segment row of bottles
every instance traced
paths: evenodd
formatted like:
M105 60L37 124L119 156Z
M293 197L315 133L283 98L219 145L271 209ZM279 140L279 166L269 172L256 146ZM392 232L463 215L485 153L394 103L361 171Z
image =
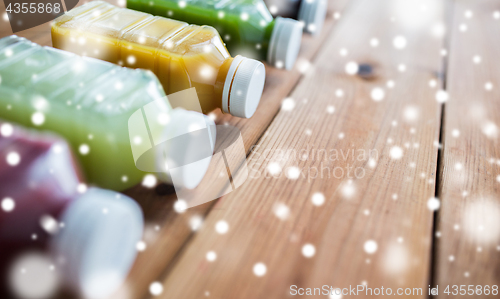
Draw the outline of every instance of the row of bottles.
M160 180L190 189L196 187L202 179L210 163L214 149L216 132L214 122L203 114L178 108L173 110L155 74L145 70L125 68L106 62L35 44L23 38L11 36L0 39L0 119L5 120L0 123L0 236L2 261L0 265L0 298L51 297L38 289L29 278L53 277L59 285L69 288L87 298L100 298L113 292L122 284L136 256L136 244L141 239L143 228L142 211L133 200L121 194L99 188L121 191L137 184L153 172ZM21 130L21 125L38 131ZM24 275L23 269L28 269L32 275Z
M216 30L211 27L192 25L124 8L119 8L105 2L94 1L75 9L55 20L52 29L52 39L54 47L82 55L96 58L132 68L148 69L156 74L166 93L170 94L193 87L196 88L203 113L207 113L217 108L236 116L248 118L253 115L260 101L265 79L265 69L263 64L256 60L240 57L232 58L224 46Z
M97 58L123 66L150 70L157 76L167 95L193 87L197 90L201 112L206 114L217 108L238 117L249 118L254 114L260 101L265 81L265 67L258 60L267 60L271 65L292 69L300 48L302 28L320 28L326 12L326 0L286 1L292 8L298 5L296 17L302 21L279 17L274 20L263 0L212 1L190 0L186 1L168 0L147 1L143 0L128 0L127 6L133 9L119 8L103 1L93 1L77 8L56 19L52 26L52 42L54 47L81 55ZM276 5L277 0L269 3L276 11L283 10L283 14L290 13ZM230 53L238 55L233 58Z

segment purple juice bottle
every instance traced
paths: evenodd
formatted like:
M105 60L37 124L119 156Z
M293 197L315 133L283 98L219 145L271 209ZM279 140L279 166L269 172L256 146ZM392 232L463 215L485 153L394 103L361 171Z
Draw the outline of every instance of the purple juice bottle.
M115 192L94 188L88 188L82 181L82 175L67 143L57 135L30 131L6 122L0 122L0 255L1 297L12 298L37 298L50 297L62 288L66 288L85 297L96 298L108 295L122 284L135 258L136 252L135 246L142 236L143 226L142 211L132 199Z

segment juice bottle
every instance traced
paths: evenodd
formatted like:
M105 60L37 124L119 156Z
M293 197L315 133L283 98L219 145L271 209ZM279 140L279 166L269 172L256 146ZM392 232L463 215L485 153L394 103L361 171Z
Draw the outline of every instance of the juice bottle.
M238 56L232 59L216 30L211 27L193 25L124 8L119 8L101 1L94 1L74 9L54 21L52 28L52 41L54 47L85 56L90 56L128 67L147 69L156 74L168 95L195 86L203 113L207 113L217 108L238 117L250 118L254 113L260 100L265 80L265 68L263 64L255 60ZM188 102L185 108L190 108Z
M327 0L264 0L272 15L295 19L299 21L303 24L305 32L313 34L319 33L324 23L327 11Z
M49 298L61 286L69 287L87 297L97 297L111 293L123 282L136 256L136 244L141 239L143 228L143 217L140 208L132 199L114 192L93 188L87 190L81 189L81 173L68 145L63 139L51 134L30 131L10 123L0 122L0 199L1 203L0 218L0 285L3 298ZM40 264L47 264L40 269Z
M52 48L42 47L22 38L12 36L0 39L0 118L27 126L55 132L67 139L80 161L88 182L107 189L124 190L140 182L147 172L166 172L167 161L173 161L170 165L170 174L161 177L166 182L172 183L171 171L176 170L176 183L187 188L194 188L201 180L210 162L211 155L205 152L204 160L192 161L189 167L182 167L182 155L170 156L168 148L161 141L180 135L184 136L182 143L175 145L184 149L186 154L198 149L199 144L193 144L196 136L187 135L186 130L196 127L192 134L207 135L206 131L214 126L213 121L203 114L179 109L172 110L162 88L154 74L148 71L124 68L97 59L87 58ZM149 168L142 171L136 167L134 152L144 153L147 149L156 158L145 161ZM150 117L147 121L150 130L146 131L144 139L137 135L146 127L144 121L129 126L129 119L138 113ZM208 142L212 142L216 132L209 132Z
M243 55L254 59L265 60L270 64L279 68L283 67L289 70L293 67L300 48L302 27L298 21L279 17L274 19L262 0L136 0L127 0L127 7L156 15L168 17L194 24L212 26L218 30L231 54L236 55Z

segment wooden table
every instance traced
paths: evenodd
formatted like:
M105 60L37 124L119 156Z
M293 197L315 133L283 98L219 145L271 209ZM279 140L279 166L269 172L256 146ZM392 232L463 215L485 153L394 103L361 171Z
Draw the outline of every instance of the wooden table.
M249 121L217 113L218 124L231 124L241 130L247 154L249 177L240 188L216 200L178 213L172 208L176 198L170 187L162 185L153 190L138 186L126 192L141 204L147 220L144 241L147 247L140 253L125 285L113 298L151 298L150 285L158 281L163 287L161 298L293 298L290 288L320 288L324 285L343 288L365 285L374 291L391 288L392 292L411 292L410 298L429 297L429 286L439 286L439 298L463 298L443 293L446 287L456 285L492 286L500 284L500 149L499 145L500 103L500 11L500 2L493 0L418 1L414 0L330 0L327 23L318 37L305 36L296 68L290 72L267 67L267 81L262 101L255 115ZM50 30L48 23L20 34L40 44L50 45ZM2 20L1 36L12 34L8 23ZM499 298L482 292L469 298ZM217 229L225 221L229 231ZM229 186L213 185L220 190ZM363 292L359 298L371 298Z

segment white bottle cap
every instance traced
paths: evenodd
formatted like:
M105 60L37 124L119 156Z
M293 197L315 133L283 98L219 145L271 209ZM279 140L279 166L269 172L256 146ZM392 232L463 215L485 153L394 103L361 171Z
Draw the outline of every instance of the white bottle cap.
M265 80L265 66L260 62L256 60L247 58L240 56L236 56L230 66L224 86L222 101L222 109L225 113L229 113L234 116L245 118L249 118L254 114L262 96Z
M270 65L280 68L284 67L285 69L290 70L294 65L298 55L300 48L302 36L302 27L300 22L292 19L277 17L275 20L275 25L272 33L268 50L267 60Z
M327 0L303 0L299 10L298 20L304 23L304 31L310 33L314 35L320 33L325 20L326 15L327 11Z
M161 138L162 142L157 151L155 161L159 179L165 182L173 184L176 189L182 188L193 189L199 185L209 167L215 147L216 135L216 127L214 121L207 116L197 112L176 108L169 115L169 121L165 129Z
M130 198L115 192L96 188L91 188L69 205L60 219L64 226L52 240L51 251L56 260L57 266L63 270L63 280L73 289L80 292L84 298L102 298L110 295L122 285L137 255L136 245L141 239L144 226L144 222L141 210L137 203Z

